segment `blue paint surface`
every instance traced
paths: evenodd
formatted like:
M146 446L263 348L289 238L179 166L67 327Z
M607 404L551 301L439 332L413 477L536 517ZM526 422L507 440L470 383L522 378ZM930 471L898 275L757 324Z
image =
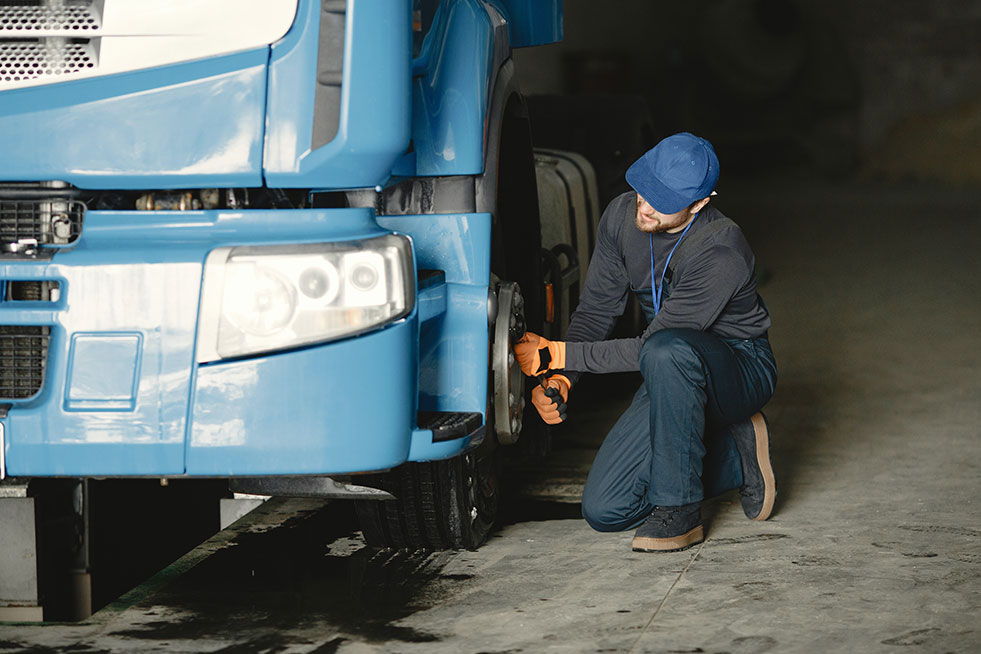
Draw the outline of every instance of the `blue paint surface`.
M262 357L204 365L197 374L187 458L188 475L294 474L363 471L394 467L406 460L415 416L415 365L417 342L415 319L407 319L378 332L336 343Z
M446 282L487 287L490 281L490 252L491 216L487 213L443 214L392 216L378 216L377 221L383 228L412 236L418 268L423 269L441 270L445 272Z
M478 0L460 0L440 4L432 26L425 39L420 55L414 63L412 133L415 152L415 174L425 176L436 175L477 174L483 171L485 121L491 80L494 45L492 24L485 8Z
M221 186L260 186L268 47L242 53L146 70L0 92L0 161L0 181L63 180L85 189L155 189Z
M265 177L269 186L332 189L376 186L386 181L396 160L406 151L410 136L410 94L411 28L409 3L403 2L393 6L392 0L359 0L349 3L344 57L339 130L334 140L315 150L311 148L313 129L315 83L318 46L320 1L301 0L294 28L283 40L273 46L269 69L269 85L266 145L264 167Z
M78 410L133 410L140 380L140 365L142 353L142 335L138 333L77 333L72 336L68 359L68 366L65 399L65 409L69 411Z
M488 383L488 289L490 281L490 253L491 215L486 213L465 214L388 216L379 217L378 221L383 227L412 236L418 266L422 269L436 269L445 271L446 310L443 314L421 325L419 359L419 406L421 410L440 411L475 411L485 414ZM413 457L441 458L434 454L421 454L426 448L413 444Z
M201 410L191 405L192 389L199 388L194 352L202 269L208 250L233 245L347 240L384 234L367 209L215 212L89 212L78 246L47 261L9 260L0 263L0 279L58 279L61 293L58 302L0 302L0 324L48 325L51 330L45 385L37 397L14 402L5 423L8 474L25 476L64 475L177 475L185 473L185 440L191 425L188 414L201 418ZM281 465L306 470L312 463L325 466L377 456L378 467L386 467L395 458L406 457L415 414L417 337L414 313L405 320L362 337L249 360L261 369L263 382L236 409L236 413L281 417L276 429L257 418L249 421L248 443L274 435L282 449ZM361 407L350 395L360 377L348 374L358 366L375 374L372 356L388 347L399 369L387 375L398 388L379 382L393 398L401 398L375 427L397 443L363 449L356 438L346 438L352 453L348 459L336 456L336 448L319 459L309 459L309 425L322 418L334 433L366 434L367 425L340 418ZM309 404L294 404L288 416L270 409L283 404L288 388L295 397L313 398ZM254 471L256 464L243 455L238 474ZM201 370L205 380L216 379L219 363ZM106 374L92 368L102 354L114 358L102 364ZM139 372L127 397L127 374ZM221 407L230 412L233 405L228 401ZM259 448L252 448L249 456L259 456ZM291 433L290 424L304 425ZM240 362L227 369L247 367Z
M508 18L511 47L523 47L548 44L561 41L563 37L563 0L488 0L500 4Z

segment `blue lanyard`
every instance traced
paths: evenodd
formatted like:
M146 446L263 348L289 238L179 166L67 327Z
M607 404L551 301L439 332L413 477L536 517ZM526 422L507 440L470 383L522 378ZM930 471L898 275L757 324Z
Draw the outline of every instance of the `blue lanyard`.
M697 212L689 224L684 230L676 243L669 253L665 262L660 281L655 287L654 283L655 267L653 248L653 233L651 233L650 238L651 265L652 277L652 290L653 308L655 316L659 312L663 290L664 277L666 273L672 256L686 234L694 223L698 216Z

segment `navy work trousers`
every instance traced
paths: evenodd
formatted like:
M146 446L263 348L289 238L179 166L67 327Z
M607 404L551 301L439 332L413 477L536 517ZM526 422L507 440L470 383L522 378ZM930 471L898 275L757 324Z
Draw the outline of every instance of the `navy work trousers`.
M619 531L635 527L649 515L655 506L682 506L742 485L741 461L732 439L723 428L753 416L771 398L776 382L775 360L767 338L729 341L699 330L667 329L654 333L643 345L639 362L644 381L630 405L604 439L589 473L582 498L582 515L593 528L600 531Z

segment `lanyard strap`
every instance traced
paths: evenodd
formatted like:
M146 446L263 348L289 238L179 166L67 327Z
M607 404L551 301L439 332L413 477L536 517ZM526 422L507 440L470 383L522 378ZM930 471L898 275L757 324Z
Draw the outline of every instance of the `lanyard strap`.
M672 256L689 230L693 225L699 214L696 213L679 238L667 256L659 284L654 285L655 269L655 265L653 249L653 233L650 234L650 247L651 261L652 283L652 292L653 308L655 316L659 312L663 290L664 278L668 268Z

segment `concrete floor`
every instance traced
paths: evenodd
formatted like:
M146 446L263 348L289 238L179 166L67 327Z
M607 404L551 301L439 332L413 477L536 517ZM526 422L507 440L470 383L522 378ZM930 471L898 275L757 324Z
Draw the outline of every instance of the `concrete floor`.
M981 193L932 189L780 184L761 188L723 186L717 205L744 227L767 277L761 290L774 317L771 335L782 378L769 410L779 491L775 516L764 524L746 520L733 493L707 503L707 541L685 553L641 554L630 551L631 534L595 534L578 517L575 496L601 437L628 399L636 380L627 375L573 390L570 425L557 432L556 453L542 471L517 470L519 493L506 509L504 525L480 551L425 554L374 553L364 549L343 508L309 501L271 501L83 625L0 625L0 652L184 652L299 653L708 652L738 654L765 652L981 652L981 509L978 502L981 477Z

